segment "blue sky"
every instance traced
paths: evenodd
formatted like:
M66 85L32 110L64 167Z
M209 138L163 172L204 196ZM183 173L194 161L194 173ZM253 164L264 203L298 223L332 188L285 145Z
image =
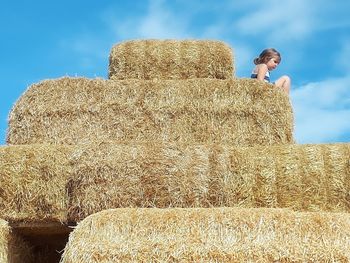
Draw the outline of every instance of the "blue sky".
M124 40L153 38L164 39L211 39L224 41L232 47L234 52L237 77L248 77L253 67L252 61L265 47L274 47L282 53L282 61L278 69L272 72L272 80L283 74L289 75L292 79L291 99L295 115L295 136L297 143L319 143L350 142L350 29L350 0L287 0L283 1L275 0L220 0L155 0L113 1L101 0L97 1L81 0L40 1L30 0L17 1L3 0L0 9L1 95L0 100L0 144L5 144L8 114L16 101L29 85L43 80L67 76L98 77L107 78L109 53L113 45Z

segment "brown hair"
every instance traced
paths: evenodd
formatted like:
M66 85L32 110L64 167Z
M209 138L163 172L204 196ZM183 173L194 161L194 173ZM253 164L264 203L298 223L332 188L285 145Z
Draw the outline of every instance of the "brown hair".
M256 57L253 61L255 65L261 64L263 63L267 63L271 58L276 57L277 57L280 63L281 59L281 56L279 52L276 49L272 48L266 48L268 49L264 49L259 56L260 57Z

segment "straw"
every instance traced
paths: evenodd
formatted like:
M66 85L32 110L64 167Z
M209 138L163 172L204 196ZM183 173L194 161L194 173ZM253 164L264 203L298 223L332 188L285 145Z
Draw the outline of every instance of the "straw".
M346 262L350 261L350 213L317 213L293 212L289 210L271 209L239 209L235 208L179 209L127 209L106 210L88 217L80 223L75 230L71 233L62 258L62 263L125 262Z
M109 79L178 79L201 78L228 79L233 77L234 71L232 49L224 42L209 40L134 40L123 42L116 45L112 48L109 59Z
M0 219L0 263L24 263L22 262L30 263L35 262L34 259L33 252L31 248L27 242L22 238L16 234L12 232L12 230L6 221Z
M52 80L47 80L31 86L16 103L9 116L9 126L7 136L7 143L12 145L41 143L62 144L76 144L99 140L147 141L189 143L222 143L237 146L272 145L293 143L293 113L289 99L286 95L267 84L251 79L221 80L205 79L148 81L140 80L109 81L98 79L91 80L83 78L63 78Z
M0 217L13 222L24 221L31 222L35 221L62 222L82 220L87 216L105 209L124 207L235 207L272 207L288 208L298 211L321 211L350 212L350 171L349 167L350 151L350 144L291 145L281 146L232 147L227 145L203 144L149 143L134 143L109 141L101 142L96 141L88 144L71 146L47 145L6 146L0 148L0 184L2 188L0 195Z
M0 183L1 187L0 194L0 216L9 221L21 222L46 221L62 221L66 220L67 202L68 198L66 188L67 176L70 174L69 169L69 164L68 153L63 146L54 147L47 145L28 145L26 146L6 146L0 147Z

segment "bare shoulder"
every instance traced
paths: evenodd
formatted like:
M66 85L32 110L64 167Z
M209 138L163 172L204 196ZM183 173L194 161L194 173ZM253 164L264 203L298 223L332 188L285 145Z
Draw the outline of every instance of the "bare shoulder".
M266 64L258 64L257 66L256 64L256 69L259 70L268 70L268 68Z
M265 74L268 70L268 68L266 64L260 64L256 65L256 72L259 73Z

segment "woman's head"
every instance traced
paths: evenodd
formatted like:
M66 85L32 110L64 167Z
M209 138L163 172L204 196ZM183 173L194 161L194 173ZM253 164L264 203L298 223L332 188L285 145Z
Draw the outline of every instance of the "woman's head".
M276 49L272 48L266 48L268 49L264 49L258 57L254 59L254 64L258 65L259 64L267 64L271 59L275 59L277 63L280 63L281 59L281 55L280 54Z

